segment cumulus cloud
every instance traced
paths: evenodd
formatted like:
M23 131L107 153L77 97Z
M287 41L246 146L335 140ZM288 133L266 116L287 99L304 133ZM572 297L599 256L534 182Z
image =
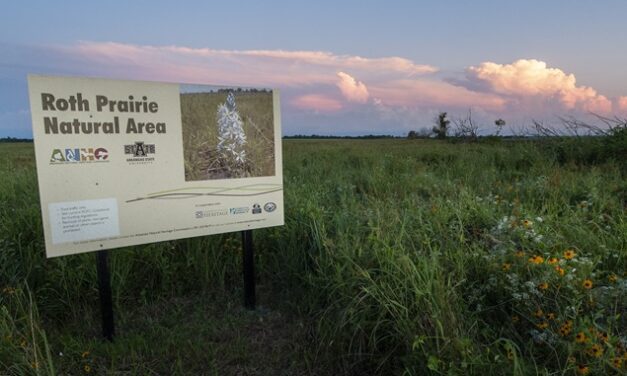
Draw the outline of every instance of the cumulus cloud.
M567 74L559 68L549 68L545 62L533 59L521 59L509 64L500 64L492 62L484 62L477 66L472 66L466 69L466 81L456 82L471 90L489 92L500 95L514 103L525 105L541 99L550 104L556 104L567 110L579 110L606 113L612 111L612 102L606 97L600 94L594 88L583 86L578 86L574 74Z
M361 103L365 103L368 101L369 95L368 89L364 83L356 80L355 78L346 73L342 72L338 72L337 75L340 79L337 85L340 90L346 99L352 102Z

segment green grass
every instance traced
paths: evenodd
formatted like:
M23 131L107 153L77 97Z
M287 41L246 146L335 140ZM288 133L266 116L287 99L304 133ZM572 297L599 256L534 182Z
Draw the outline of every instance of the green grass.
M85 364L96 374L350 374L555 375L574 374L577 367L587 367L592 374L621 374L613 362L624 353L627 280L624 161L617 157L590 158L585 138L578 144L568 139L568 153L558 141L455 144L430 140L290 140L284 142L285 227L255 230L256 261L258 270L260 310L251 313L241 308L241 248L238 234L227 234L115 250L110 253L118 336L113 345L100 341L94 254L86 254L45 260L32 145L0 145L0 249L0 373L85 374ZM570 334L561 337L558 330L570 319ZM592 356L589 349L597 343L603 350L602 356ZM584 331L588 342L576 343L574 334ZM572 248L577 257L566 261L562 252ZM539 255L546 261L539 265L528 261ZM555 265L564 267L564 277L555 272ZM582 286L587 278L594 283L590 290ZM547 263L552 256L562 260L557 265ZM536 288L546 282L547 290Z

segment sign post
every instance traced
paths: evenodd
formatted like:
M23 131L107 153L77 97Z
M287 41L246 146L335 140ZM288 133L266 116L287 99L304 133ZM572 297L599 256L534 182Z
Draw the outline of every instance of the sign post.
M112 302L112 295L110 278L110 274L108 266L108 255L106 250L96 251L96 261L101 312L103 337L108 341L112 341L115 335L114 316Z
M256 300L254 264L254 254L252 230L246 230L242 232L243 260L244 293L244 304L247 309L254 310L256 306Z

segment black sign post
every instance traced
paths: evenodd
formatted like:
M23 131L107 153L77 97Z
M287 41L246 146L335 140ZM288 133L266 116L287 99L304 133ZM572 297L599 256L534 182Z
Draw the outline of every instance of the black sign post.
M243 261L244 292L244 306L250 310L254 310L256 306L255 281L254 268L254 256L253 243L252 230L244 230L242 233Z
M109 341L113 341L115 333L113 309L112 304L112 295L109 270L108 265L108 255L106 250L96 251L96 259L99 293L101 308L103 337Z

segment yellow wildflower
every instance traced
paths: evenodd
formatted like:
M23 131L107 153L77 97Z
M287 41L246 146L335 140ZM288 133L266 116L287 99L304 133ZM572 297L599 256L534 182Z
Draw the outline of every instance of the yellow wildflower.
M577 373L583 375L585 375L589 373L589 367L584 365L581 365L581 364L577 366Z
M544 258L541 256L539 254L528 259L529 262L538 265L536 264L541 264L544 262Z
M547 314L547 318L550 320L555 320L556 316L556 314L552 312L551 312Z
M620 369L621 369L623 360L619 357L616 357L612 359L612 363L615 368Z
M565 272L565 270L561 267L558 265L554 267L555 271L561 276L564 276Z
M565 251L563 255L565 259L569 260L573 259L576 255L576 252L574 250L570 249L569 249Z
M515 252L515 256L518 257L524 257L525 253L523 250L518 250Z
M597 336L601 341L606 342L609 340L609 335L605 332L598 332Z
M564 337L568 336L570 333L572 329L571 326L564 324L559 328L559 333Z
M85 373L90 373L91 371L91 367L88 365L84 365L83 370L84 368Z
M502 270L505 271L506 271L510 270L511 266L511 263L504 263L502 266Z
M538 289L543 290L547 290L549 286L548 283L544 282L538 285Z
M593 282L589 279L585 279L582 284L585 289L591 289L593 286Z
M555 264L559 262L559 259L555 257L551 257L547 262L547 263L553 265L551 264Z
M536 324L536 327L540 329L546 329L549 325L549 323L547 321L543 321L543 322Z
M608 276L608 281L611 283L615 283L617 281L617 277L613 272L612 274Z
M598 358L602 356L604 351L601 345L594 343L587 351L588 355L592 356L593 357Z
M533 226L533 222L529 220L525 219L522 223L525 228L529 228Z
M542 309L537 309L535 313L534 312L534 316L538 317L539 318L543 317L544 315L544 313Z
M89 356L90 354L90 352L88 351L84 351L81 355L82 358L85 358Z
M585 333L583 332L578 332L575 337L575 342L580 343L584 343L588 342L588 339Z

